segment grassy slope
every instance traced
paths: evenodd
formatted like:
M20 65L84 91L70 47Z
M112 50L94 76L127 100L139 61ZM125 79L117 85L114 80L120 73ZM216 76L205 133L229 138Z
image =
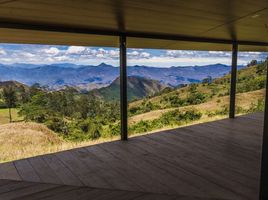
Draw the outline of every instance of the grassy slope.
M194 109L198 110L202 112L203 110L203 114L208 111L214 111L219 108L226 106L229 106L229 96L222 96L224 97L220 97L214 98L207 102L201 104L189 106L180 107L182 111L191 108L189 109ZM249 109L252 103L257 103L258 99L261 99L264 95L266 90L262 89L261 90L251 91L252 92L241 93L237 94L236 98L237 104L245 109ZM159 118L162 114L172 110L178 109L176 108L165 108L167 109L163 109L155 110L141 114L133 116L129 118L129 123L132 124L137 122L141 120L151 120ZM209 117L205 115L204 114L202 118L207 118ZM213 118L210 120L217 119L219 118L216 116Z
M155 105L160 105L159 109L132 116L129 119L129 124L133 124L138 122L141 120L151 120L159 118L163 113L179 108L183 111L189 109L195 109L203 113L203 115L199 122L215 120L226 116L216 116L210 117L206 114L210 111L218 110L225 107L228 108L229 106L229 95L228 93L230 85L229 84L230 76L229 74L219 78L213 80L212 84L197 84L197 92L207 95L206 102L196 105L176 107L172 107L167 101L162 100L170 98L173 96L177 96L182 99L188 98L186 97L190 95L190 87L188 86L175 90L171 92L162 94L145 100L141 100L133 102L129 104L129 108L137 107L141 107L144 101L149 102ZM251 66L238 71L238 91L236 99L236 105L246 110L250 108L252 104L257 104L258 100L263 99L265 94L265 89L243 92L242 86L253 84L252 79L256 78L265 79L265 75L257 75L258 66Z
M79 147L92 145L103 142L108 141L120 139L118 137L102 139L100 139L93 141L88 141L76 143L74 142L69 142L62 139L55 133L49 129L44 125L31 122L20 122L16 123L12 123L8 124L0 125L0 162L6 162L44 154L52 153L70 149Z

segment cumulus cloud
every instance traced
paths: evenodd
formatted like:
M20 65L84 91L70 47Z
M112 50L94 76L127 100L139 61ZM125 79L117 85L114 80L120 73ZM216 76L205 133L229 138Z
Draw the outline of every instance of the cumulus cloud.
M149 59L151 57L151 53L144 51L137 51L136 49L134 50L133 50L127 53L128 58L131 59L141 59L145 58Z
M72 46L68 47L68 48L66 52L66 54L79 54L83 53L86 49L86 47L80 46Z
M60 53L60 50L58 48L54 47L49 47L51 48L45 49L44 48L43 52L50 55L56 55Z

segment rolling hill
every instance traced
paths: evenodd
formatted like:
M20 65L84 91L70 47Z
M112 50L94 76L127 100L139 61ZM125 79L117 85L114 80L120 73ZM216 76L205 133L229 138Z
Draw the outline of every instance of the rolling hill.
M132 101L136 99L141 99L148 96L153 95L159 92L168 87L167 85L163 84L159 81L141 77L135 76L129 76L128 79L127 83L128 97L128 101ZM104 87L100 89L94 90L92 92L93 94L103 98L103 99L108 100L112 100L119 101L120 99L120 78L116 78L108 87Z
M12 80L8 81L4 81L0 82L0 89L2 89L6 87L12 87L18 90L25 89L23 90L28 90L29 88L28 86L24 84L17 81L13 81Z

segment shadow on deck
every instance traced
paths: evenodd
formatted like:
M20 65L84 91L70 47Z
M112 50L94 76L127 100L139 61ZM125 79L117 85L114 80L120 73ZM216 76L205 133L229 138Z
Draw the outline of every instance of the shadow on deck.
M234 119L227 119L165 131L148 135L131 138L128 142L120 141L105 143L77 149L0 164L0 179L6 179L0 181L0 199L20 199L24 200L37 199L98 199L102 200L115 199L139 200L154 199L179 199L184 200L211 199L258 200L261 152L263 120L263 113L255 113L249 115L241 116Z

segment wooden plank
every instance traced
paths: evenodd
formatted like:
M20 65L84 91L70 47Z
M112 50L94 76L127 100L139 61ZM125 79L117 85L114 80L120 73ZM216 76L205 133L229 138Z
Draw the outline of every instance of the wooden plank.
M56 156L51 154L52 155L47 155L42 157L43 159L49 166L64 184L66 185L83 186L84 184L76 177L74 173L61 162Z
M46 163L42 158L43 157L39 156L37 157L29 158L28 160L31 164L35 171L38 175L43 183L48 183L61 184L63 183L54 172Z
M153 174L159 176L163 183L168 184L169 188L175 189L176 193L172 193L174 194L183 195L187 195L194 194L201 197L207 197L215 195L221 196L228 195L235 197L239 200L239 196L237 196L233 193L227 190L223 187L221 187L214 183L210 182L204 178L192 173L190 173L186 170L178 165L172 165L166 161L168 160L160 159L153 155L146 149L151 147L147 143L147 145L140 143L140 141L136 142L132 141L130 145L123 145L121 142L116 145L111 146L106 145L108 149L119 157L123 157L123 154L126 153L126 159L130 159L123 162L130 162L137 157L139 162L145 162L150 163L150 167L146 170L147 176L150 174L147 170L151 170ZM130 153L131 150L131 160L128 155ZM141 144L140 146L136 146L135 144ZM157 169L154 172L154 166ZM118 148L117 152L114 150ZM165 176L161 176L162 173Z
M6 179L17 180L21 180L21 178L13 162L8 162L10 163L4 163L0 164L0 179Z
M67 200L72 200L77 199L81 200L88 199L95 199L96 197L100 197L106 195L108 192L108 194L112 192L112 190L100 190L83 187L78 187L80 188L74 188L76 189L72 190L62 193L57 194L56 192L54 196L53 195L53 199L60 200L62 199ZM51 200L51 197L46 197L42 199L45 200Z
M215 136L216 138L213 139L213 135L215 132L213 128L204 128L201 126L195 127L197 128L189 127L185 128L179 131L177 136L189 141L195 143L196 146L200 146L202 148L206 149L206 150L208 154L212 154L216 157L217 156L219 156L219 158L224 157L230 159L230 163L236 163L239 165L240 161L241 162L253 167L255 165L249 158L253 160L258 161L257 160L256 156L252 156L248 157L245 155L241 154L239 150L240 150L239 146L235 145L232 145L232 144L234 140L232 139L233 135L234 134L230 134L230 133L226 135L225 139L221 140L217 138L222 137L219 131ZM174 130L170 131L176 134L176 131ZM230 142L228 144L228 137Z
M248 194L248 196L258 192L258 183L257 179L253 180L249 178L236 173L225 168L224 165L218 164L214 160L204 157L202 153L200 155L198 149L196 149L196 154L192 155L187 153L188 154L180 154L180 149L176 149L176 145L173 144L177 141L167 143L167 141L162 138L158 141L146 140L146 138L143 138L145 143L141 144L140 141L135 144L138 148L153 154L156 157L158 157L158 160L162 160L175 166L180 167L189 172L201 177L206 180L213 183L218 186L237 194L244 195ZM202 187L211 188L208 183L204 182ZM157 145L163 148L156 148ZM175 155L177 151L178 156ZM236 191L242 191L240 193Z
M7 193L8 192L12 192L17 190L18 189L23 189L31 186L33 184L26 182L17 182L11 181L13 182L6 183L5 185L1 185L0 190L0 195L3 194Z
M25 180L35 182L40 182L41 180L40 178L36 173L34 169L31 165L27 159L25 159L23 160L15 161L14 163L20 176L23 179L21 180Z
M47 190L52 188L59 187L59 186L48 184L31 184L27 187L17 188L13 191L11 191L3 193L0 194L0 199L3 200L9 200L17 198L20 199L21 196L23 196L31 194L36 193ZM22 184L21 182L20 184Z
M107 160L102 160L100 154L94 154L86 149L87 148L79 148L81 149L76 149L71 152L79 159L87 165L89 170L91 174L87 175L90 176L95 176L97 175L110 184L112 188L115 188L123 190L138 190L141 188L136 184L135 184L122 175L124 174L119 172L121 172L118 167L114 167L111 163L106 161ZM98 144L92 148L98 148ZM102 152L102 154L104 153L106 152Z
M33 191L33 193L29 193L25 195L22 195L18 197L14 198L14 200L32 200L47 199L45 198L51 199L55 199L55 196L64 194L70 191L77 189L76 187L68 186L62 185L64 186L53 187L49 189L45 189L47 190L37 192Z
M59 160L61 160L65 165L67 167L71 170L73 174L75 174L84 185L92 187L109 188L112 186L103 179L103 178L98 175L99 173L100 172L93 174L88 170L88 166L71 153L71 151L64 151L66 152L62 152L55 154Z
M117 142L112 143L108 143L107 149L103 149L104 144L96 146L92 148L88 147L87 150L93 153L100 158L106 163L108 163L114 167L114 168L118 168L121 172L121 176L126 177L124 178L129 179L134 182L141 187L141 191L156 193L172 193L176 192L172 187L176 186L182 183L178 180L174 182L170 182L169 185L161 183L163 179L167 174L157 170L155 166L151 166L150 164L139 159L136 159L130 151L126 156L129 158L126 160L118 157L113 154L108 153L107 150L112 152L112 148L111 144L116 146L120 144ZM191 190L191 187L189 187L188 190Z
M245 182L249 181L253 179L257 180L255 173L252 177L247 173L242 173L243 169L241 169L241 162L232 162L233 159L228 157L228 152L226 152L226 155L218 153L218 151L207 145L203 145L197 140L194 144L192 139L188 139L183 136L185 135L179 136L169 131L164 134L158 135L154 135L154 137L146 137L149 139L154 140L149 143L154 144L155 148L162 145L162 146L166 144L171 146L165 147L168 150L174 151L169 155L178 156L188 160L188 162L196 161L197 162L203 163L207 165L211 164L212 166L209 167L217 169L220 165L223 171L223 172L240 174L245 176Z

